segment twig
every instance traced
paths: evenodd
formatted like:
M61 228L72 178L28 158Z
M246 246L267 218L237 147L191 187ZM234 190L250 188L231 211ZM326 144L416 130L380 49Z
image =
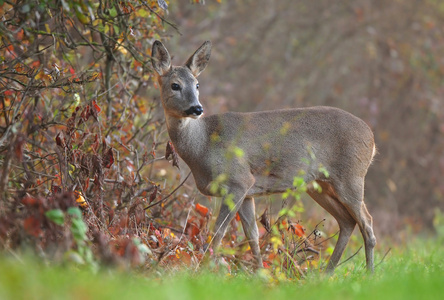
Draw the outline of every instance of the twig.
M362 245L355 253L344 261L338 264L337 266L339 266L345 263L350 260L359 253L359 252L362 248Z
M132 137L127 141L128 145L136 136L141 130L142 129L149 124L152 120L150 117L141 127L137 128L136 132L132 135Z
M320 252L310 247L305 247L307 248L300 249L295 253L297 254L301 252L307 252L309 251L319 255Z
M28 172L32 173L32 174L45 177L53 179L57 179L58 177L51 175L35 171L32 170L28 170ZM24 170L24 168L13 164L10 165L13 167L19 169Z
M379 266L379 265L383 263L384 260L391 250L391 248L389 248L382 258L380 262L375 266L375 268Z
M308 256L299 260L298 263L300 265L307 261L309 261L314 260L314 256L313 255L309 255L311 256Z
M167 199L177 191L185 182L188 178L190 176L191 172L189 172L185 179L174 189L171 193L160 200L152 204L151 204L144 208L144 210L146 210L161 203Z
M320 224L323 222L325 222L325 219L324 219L317 224L316 223L315 229L307 236L302 239L295 247L294 253L292 254L296 253L296 250L300 248L302 245L307 243L307 241L309 245L310 244L309 239L315 232ZM306 248L308 248L307 246ZM310 249L312 249L311 247ZM314 251L316 251L315 249Z
M195 200L194 197L192 201L189 209L187 215L183 229L183 230L179 239L179 241L176 246L180 243L183 237L184 236L188 221L191 211L192 207L193 209L194 200Z
M156 226L160 228L166 228L177 233L183 233L183 230L181 229L179 229L169 226L156 223Z
M146 1L143 1L142 4L149 10L162 20L164 22L171 26L172 28L176 30L179 35L182 35L181 31L180 33L178 26L170 22L161 16L156 12L148 5L147 5Z
M315 246L316 246L320 245L331 239L339 234L339 232L338 230L335 234L325 239L314 245Z

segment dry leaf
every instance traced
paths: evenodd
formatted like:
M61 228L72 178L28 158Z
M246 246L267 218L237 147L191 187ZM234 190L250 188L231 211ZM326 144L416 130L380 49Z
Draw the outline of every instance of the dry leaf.
M203 217L209 216L208 215L209 213L209 209L208 208L204 206L199 204L200 203L196 203L195 208L198 213Z

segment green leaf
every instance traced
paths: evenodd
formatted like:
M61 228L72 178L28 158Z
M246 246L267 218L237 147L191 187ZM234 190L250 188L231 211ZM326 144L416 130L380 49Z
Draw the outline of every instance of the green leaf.
M82 214L81 210L77 207L71 207L67 209L67 213L72 216L78 219L81 219L82 218Z
M117 12L116 8L114 7L109 10L109 15L114 18L115 17L116 17L118 13Z
M82 219L73 219L72 222L71 232L77 242L84 241L86 240L86 235L87 229L88 229L86 225L83 221Z
M114 30L117 35L121 34L120 33L120 29L117 25L113 25Z
M294 177L293 184L294 187L301 187L305 185L304 178L300 177Z
M81 23L85 25L89 23L89 20L83 12L83 10L82 12L79 6L79 9L75 11L76 16Z
M194 251L194 246L189 240L187 243L188 247L191 251Z
M319 167L319 171L323 173L323 175L327 178L329 178L329 173L328 171L324 166L320 165Z
M140 17L145 18L148 16L148 12L144 9L140 9L136 12L138 13Z
M288 214L289 209L284 207L285 208L283 208L280 210L278 215L280 216L278 217L281 217Z
M315 181L313 181L312 184L313 188L319 193L323 192L322 191L322 187Z
M234 148L234 152L236 156L237 157L243 157L244 155L244 151L240 148L236 147Z
M65 218L63 211L59 209L55 209L45 212L45 216L53 222L57 224L58 225L63 225L64 223L64 216Z

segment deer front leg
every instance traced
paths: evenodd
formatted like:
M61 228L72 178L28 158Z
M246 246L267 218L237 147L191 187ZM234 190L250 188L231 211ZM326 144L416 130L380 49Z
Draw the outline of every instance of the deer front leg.
M254 198L250 197L246 197L243 202L239 210L239 214L243 227L246 236L250 246L253 254L256 260L257 266L260 269L263 265L260 251L259 242L259 233L258 228L256 223Z
M216 250L218 246L219 246L229 224L241 207L246 195L249 188L242 188L238 187L234 188L232 185L229 189L229 191L223 200L221 206L215 225L214 230L214 235L212 240L209 246Z

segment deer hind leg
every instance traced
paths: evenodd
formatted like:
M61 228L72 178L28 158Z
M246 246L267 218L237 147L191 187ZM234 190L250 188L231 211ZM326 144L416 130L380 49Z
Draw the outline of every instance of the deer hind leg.
M355 220L359 227L364 240L367 269L372 272L374 271L374 255L373 251L376 244L376 238L374 234L372 218L368 211L364 202L364 178L357 178L348 182L350 183L346 185L340 185L336 190L339 196L339 200L347 209L350 214Z
M333 272L339 261L344 251L356 224L355 220L344 206L339 202L333 189L330 184L320 181L318 182L322 188L322 192L320 193L314 190L309 190L308 193L315 201L335 218L339 226L340 231L338 239L335 247L325 271L329 273Z
M244 231L252 251L257 263L257 267L263 267L262 260L259 245L259 233L258 228L256 223L255 212L255 205L253 197L246 197L243 202L238 212L243 226Z

